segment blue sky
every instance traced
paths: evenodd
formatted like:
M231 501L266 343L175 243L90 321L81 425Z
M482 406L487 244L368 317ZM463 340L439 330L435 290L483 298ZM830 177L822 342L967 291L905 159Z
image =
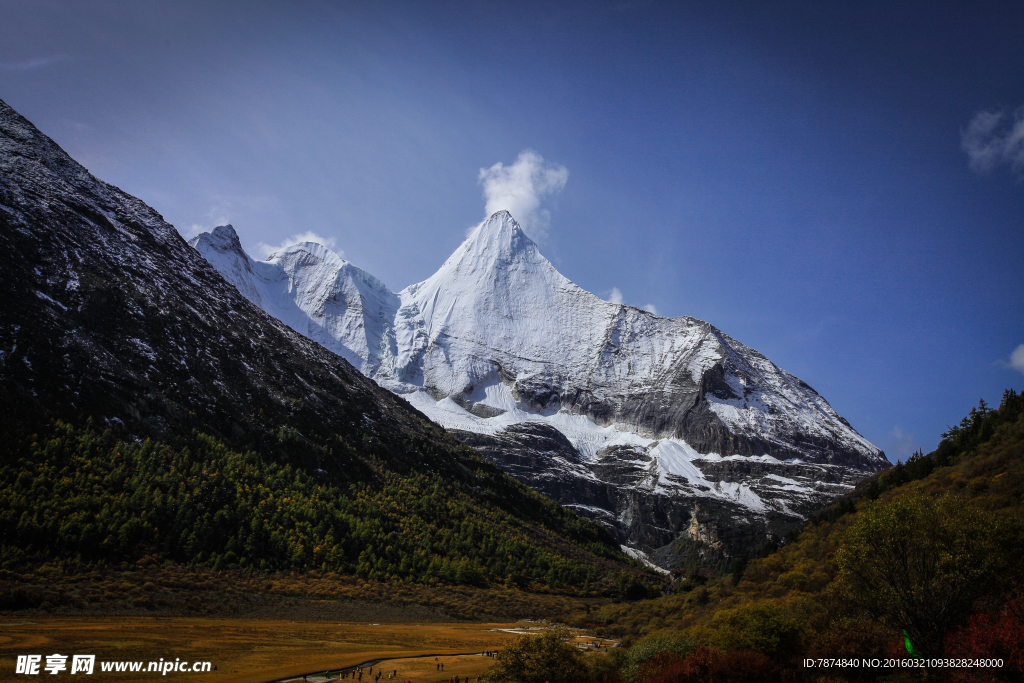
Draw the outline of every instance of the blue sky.
M231 221L251 254L312 231L396 290L430 276L485 213L483 169L501 179L527 149L536 168L556 174L524 221L560 272L595 294L674 315L703 318L805 380L894 461L919 447L926 451L981 398L996 404L1004 388L1024 386L1024 350L1011 357L1024 340L1024 4L1017 2L948 3L694 2L485 3L375 2L0 2L0 95L99 177L150 203L186 236Z

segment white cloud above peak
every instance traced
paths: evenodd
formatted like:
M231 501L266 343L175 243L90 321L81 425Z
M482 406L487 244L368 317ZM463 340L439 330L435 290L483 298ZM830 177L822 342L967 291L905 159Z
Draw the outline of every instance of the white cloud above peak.
M487 216L504 209L509 211L526 233L539 242L547 238L550 224L550 212L540 207L542 199L561 191L567 183L569 172L564 166L547 162L537 151L527 149L520 153L514 163L508 166L499 162L488 168L480 168L477 180L482 184L485 201L485 212Z
M608 302L620 305L624 304L624 297L622 291L617 287L613 287L606 297ZM659 315L657 308L653 303L647 303L641 308L653 314Z

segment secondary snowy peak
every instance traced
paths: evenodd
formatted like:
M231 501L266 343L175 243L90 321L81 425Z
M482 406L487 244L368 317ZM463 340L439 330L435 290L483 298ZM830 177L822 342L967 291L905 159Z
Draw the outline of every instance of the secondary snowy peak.
M252 260L244 251L233 225L217 226L211 233L202 233L189 241L189 245L196 249L209 262L250 301L259 307L265 309L264 302L252 281L254 276Z
M398 297L376 278L350 263L323 245L308 242L291 245L273 254L265 261L256 261L245 253L232 226L226 225L195 237L189 242L246 298L296 331L340 355L371 377L381 364L382 348L387 359L390 351L386 342L382 345L398 305Z

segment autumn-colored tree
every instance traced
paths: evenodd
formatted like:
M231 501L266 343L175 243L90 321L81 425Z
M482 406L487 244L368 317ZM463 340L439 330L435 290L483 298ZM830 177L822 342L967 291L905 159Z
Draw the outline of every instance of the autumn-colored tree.
M640 671L645 664L660 654L678 654L680 663L697 648L697 644L692 640L677 634L659 633L647 636L639 640L629 649L623 671L625 678L630 681L644 680ZM662 659L661 667L668 660Z
M992 591L1000 579L1004 555L998 551L999 522L989 515L952 496L936 499L923 494L898 496L887 502L874 503L862 512L843 540L837 555L839 574L835 587L838 595L860 611L896 632L906 630L917 653L925 657L941 657L944 651L943 635L966 619L976 599Z
M497 652L495 665L481 677L481 681L488 683L589 683L590 673L578 648L568 642L570 634L563 630L550 630L536 636L523 636Z
M764 602L719 611L715 614L710 625L697 630L699 639L723 651L745 651L756 652L780 661L786 660L798 654L802 650L803 628L796 618L774 603Z
M659 681L659 683L717 683L715 679L715 666L721 656L721 652L703 644L691 654L687 658L683 664L680 678L675 681Z
M588 668L590 679L595 683L626 683L622 671L628 651L623 648L609 649L604 655L595 655L584 657L584 661Z
M686 657L674 652L658 652L639 667L637 671L637 681L641 683L676 683L684 678L686 670L685 663Z
M837 619L835 623L814 634L810 641L810 646L805 656L814 659L883 659L893 657L902 658L906 657L902 636L897 640L893 633L873 621L854 619ZM875 681L878 677L878 671L869 667L850 668L843 672L844 679L851 681L864 680Z
M747 651L734 651L722 654L715 662L712 668L712 677L715 683L779 683L782 679L782 672L779 665L763 654Z

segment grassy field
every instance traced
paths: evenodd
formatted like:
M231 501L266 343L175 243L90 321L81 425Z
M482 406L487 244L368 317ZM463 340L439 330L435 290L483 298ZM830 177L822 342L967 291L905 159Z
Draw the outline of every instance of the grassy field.
M463 623L379 624L349 622L131 617L36 617L21 619L7 617L0 624L0 679L13 680L17 654L37 654L45 656L56 653L68 656L68 669L57 676L70 676L70 654L96 654L95 672L85 680L116 681L152 680L154 676L184 682L261 683L318 672L317 681L323 681L322 671L339 669L379 659L378 667L386 672L398 670L397 682L432 683L449 680L453 675L477 677L494 662L491 658L464 654L497 648L516 635L499 629L521 627L529 624L467 624ZM169 672L165 677L154 673L100 672L100 662L119 660L150 662L159 660L210 661L216 669L208 673ZM437 672L437 664L444 662L445 672ZM364 683L371 683L373 678L364 672ZM41 670L40 675L49 678L50 674ZM380 683L393 683L384 677Z

